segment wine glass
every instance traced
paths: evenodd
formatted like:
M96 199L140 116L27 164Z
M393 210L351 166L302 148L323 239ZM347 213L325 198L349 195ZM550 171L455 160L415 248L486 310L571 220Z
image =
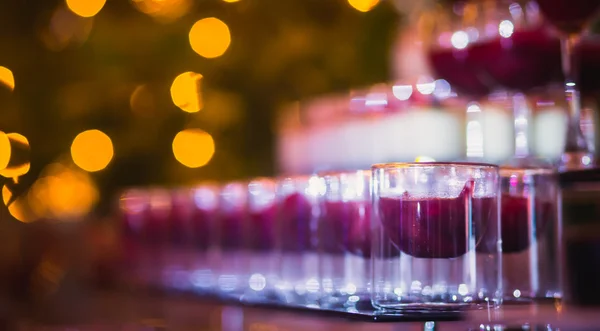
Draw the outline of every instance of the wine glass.
M584 30L600 8L600 1L594 0L538 0L539 7L544 16L559 32L561 43L562 69L565 79L565 91L568 104L569 114L566 139L564 151L561 157L560 169L564 171L589 168L593 166L593 155L581 130L580 123L581 104L578 67L575 60L574 51Z

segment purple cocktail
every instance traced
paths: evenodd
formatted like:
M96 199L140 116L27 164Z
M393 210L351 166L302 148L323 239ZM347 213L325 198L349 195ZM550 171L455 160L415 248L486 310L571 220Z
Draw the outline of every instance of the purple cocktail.
M317 232L315 227L317 219L317 198L320 187L319 177L304 176L280 178L277 183L277 241L276 248L281 253L278 267L279 285L281 299L290 305L317 307L320 289L320 284L318 276Z
M370 258L371 246L370 234L371 204L371 200L365 201L327 201L324 205L321 218L327 222L322 228L319 235L320 241L322 242L321 247L326 252L330 254L343 254L347 253L366 258Z
M392 163L373 166L373 184L374 208L372 257L373 261L373 304L377 307L388 309L413 309L430 311L450 309L454 310L463 307L483 308L500 301L499 290L500 286L499 191L498 167L492 165L471 163ZM389 251L390 246L401 252L396 256L390 256Z
M552 219L556 217L556 206L555 202L536 199L530 207L530 198L518 196L512 196L507 194L503 194L501 200L501 218L502 248L503 254L517 253L525 250L529 248L532 241L543 235ZM532 228L529 221L529 208L534 207L533 214L536 218ZM535 236L531 233L535 230Z
M457 198L426 198L412 197L408 192L399 197L382 197L379 201L379 205L381 221L393 244L402 252L417 258L454 258L464 255L468 250L470 240L474 239L476 245L487 245L485 233L489 230L488 219L492 218L497 212L497 198L493 197L473 198L471 208L473 227L469 226L466 216L468 211L469 198L465 189Z
M548 299L553 300L561 296L559 273L560 275L558 241L558 185L553 168L517 168L506 166L501 169L501 220L503 265L504 299L508 301L527 301Z
M348 171L350 172L327 173L320 176L324 189L324 194L320 196L320 210L318 223L319 261L319 271L322 288L321 308L338 310L353 309L360 307L370 307L369 287L370 281L371 231L371 196L370 183L371 175L369 171Z
M212 260L218 267L217 285L221 295L226 299L239 300L242 296L247 286L247 264L246 251L244 245L245 234L244 236L245 223L247 219L247 184L243 183L231 183L222 187L219 193L219 209L215 224L215 237L211 249Z

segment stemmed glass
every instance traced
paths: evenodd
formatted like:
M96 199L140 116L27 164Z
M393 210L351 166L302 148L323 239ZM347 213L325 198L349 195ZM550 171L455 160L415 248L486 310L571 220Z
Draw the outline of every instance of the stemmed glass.
M588 168L593 166L593 155L581 130L580 123L581 104L580 91L578 79L579 75L577 64L575 60L574 51L584 30L594 15L600 8L600 1L594 0L538 0L540 10L549 22L559 31L561 42L562 70L565 77L565 91L568 104L569 114L566 139L564 151L561 157L560 170L574 170Z

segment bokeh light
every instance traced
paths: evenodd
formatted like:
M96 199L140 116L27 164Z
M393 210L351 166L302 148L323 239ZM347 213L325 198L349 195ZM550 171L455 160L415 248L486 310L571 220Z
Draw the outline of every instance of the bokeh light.
M149 89L146 85L138 85L131 94L130 99L130 107L133 112L137 114L144 115L149 115L155 111L155 102L154 97Z
M21 222L31 222L31 216L29 215L27 201L21 197L17 197L17 198L13 200L13 193L8 186L4 185L2 189L2 200L4 204L8 207L9 212L12 217Z
M28 173L30 169L30 147L28 139L24 136L18 133L10 133L5 136L8 138L9 145L8 150L8 156L9 160L5 168L0 170L0 175L7 178L17 178ZM6 145L1 149L3 149L2 153L6 153L7 149Z
M104 6L107 0L66 0L66 4L69 9L74 13L82 17L92 17L99 13Z
M192 0L131 0L133 6L139 11L156 19L157 21L165 23L171 22L183 16L188 13L192 5Z
M13 89L14 91L15 83L14 76L11 70L5 67L1 66L0 67L0 84L4 85L12 91Z
M173 153L177 161L189 168L197 168L206 165L211 159L215 151L215 145L212 136L204 131L199 129L188 129L180 132L176 135L172 143Z
M197 54L206 58L215 58L223 55L228 48L231 42L230 32L228 26L222 21L213 17L198 20L192 27L189 33L189 41L192 48Z
M174 80L171 86L170 92L173 103L183 111L191 113L200 111L203 107L203 99L201 91L201 80L203 76L200 74L192 72L186 72L177 76Z
M224 2L231 3L239 2L241 0L223 0Z
M94 21L93 18L87 18L76 15L71 11L61 6L54 11L46 27L44 27L40 34L40 39L49 50L54 51L60 51L70 46L80 46L87 40L92 30Z
M10 141L6 133L0 131L0 170L1 170L5 169L8 165L10 160L11 152L11 148Z
M71 146L71 155L74 163L82 169L91 172L99 171L105 168L109 164L112 159L114 154L112 141L106 134L98 130L87 130L76 136Z
M34 215L39 218L51 218L57 220L67 220L78 219L83 216L87 215L97 202L99 197L99 193L95 184L89 174L72 166L59 163L54 163L47 166L42 173L42 176L33 184L28 195L28 202Z
M379 0L348 0L348 2L352 7L361 12L367 12L369 11L379 3Z

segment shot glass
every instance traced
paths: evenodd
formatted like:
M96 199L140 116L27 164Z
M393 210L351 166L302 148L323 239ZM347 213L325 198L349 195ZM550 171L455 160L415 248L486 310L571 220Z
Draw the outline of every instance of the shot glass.
M276 215L277 211L276 198L276 181L269 178L257 178L250 181L248 185L248 215L244 225L244 247L247 253L248 261L248 288L242 301L254 303L278 303L279 300L276 289L278 274L278 255L275 248L276 238Z
M172 208L172 203L171 192L165 188L156 187L149 190L149 206L147 218L143 225L143 241L145 254L141 257L141 262L149 277L150 288L155 291L161 292L165 291L171 282L171 271L175 268L170 264L172 263L170 254L173 252L170 249L172 242L170 237L173 228L171 224Z
M370 258L371 254L371 171L350 171L348 172L326 173L320 175L325 187L324 193L320 198L320 209L318 225L319 265L321 291L320 308L327 309L350 311L372 309L370 298L371 264Z
M541 301L560 299L561 293L559 242L559 220L558 209L559 187L557 174L554 170L545 168L529 168L501 167L500 171L501 181L501 225L504 302L508 303Z
M120 280L123 286L130 290L141 291L148 288L149 284L149 276L148 271L144 270L142 260L147 253L144 249L143 241L144 241L143 229L147 218L149 207L149 197L146 191L139 189L130 189L123 192L119 198L119 214L121 233L121 257Z
M476 308L497 307L501 301L501 270L499 202L499 171L497 166L471 163L391 163L372 166L373 186L373 244L372 248L373 270L372 304L383 312L434 313Z
M247 255L243 244L244 236L244 225L247 215L247 184L240 182L233 182L222 186L219 193L218 204L218 214L214 228L214 236L211 245L211 264L215 265L218 269L217 282L217 289L219 297L228 300L239 301L245 293L247 286Z
M190 188L177 188L170 190L171 203L170 214L167 219L165 257L164 283L167 289L177 291L191 291L193 287L191 281L192 268L191 264L193 251L192 232L191 224L194 211L192 192Z
M323 192L323 186L318 176L299 176L280 178L277 185L277 203L278 207L277 218L277 248L280 252L278 291L285 305L301 307L318 308L318 302L320 294L320 288L318 268L318 254L316 224L318 213L318 196Z
M203 184L192 189L193 209L191 221L191 230L193 253L190 255L192 272L190 276L194 292L203 295L211 295L215 294L214 287L216 283L216 272L215 267L216 261L211 261L209 253L211 236L214 236L215 223L218 209L218 186L210 184Z

